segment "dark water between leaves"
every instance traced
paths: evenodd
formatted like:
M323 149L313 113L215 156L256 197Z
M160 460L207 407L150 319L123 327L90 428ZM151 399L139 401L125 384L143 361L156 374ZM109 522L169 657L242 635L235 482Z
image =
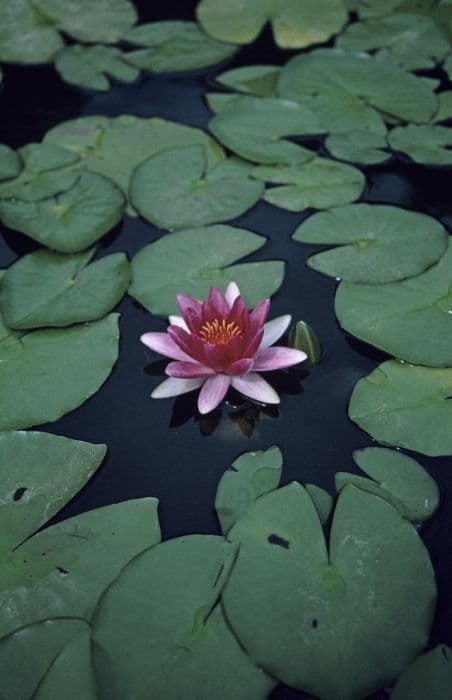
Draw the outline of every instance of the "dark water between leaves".
M384 353L349 338L338 327L334 313L335 282L309 269L304 262L317 247L294 243L290 235L309 212L294 215L262 202L232 223L268 237L267 245L246 260L283 259L286 263L284 284L272 301L271 317L290 312L294 320L305 319L315 328L324 349L323 361L309 373L297 370L268 377L282 395L281 406L263 409L239 402L224 406L205 418L196 413L196 397L189 396L159 401L150 400L151 389L162 380L164 364L138 341L144 331L166 329L166 320L152 316L127 296L119 306L121 338L119 359L109 380L84 406L42 430L92 442L106 442L109 455L91 483L62 511L61 518L111 503L150 495L160 498L160 519L165 539L188 533L220 533L213 508L217 484L226 467L242 452L279 445L284 457L282 484L293 480L312 482L334 493L334 475L338 470L356 471L350 453L373 442L347 418L347 406L354 384L387 357ZM5 68L0 141L15 147L41 139L49 128L67 119L93 114L157 116L205 129L211 115L202 97L212 86L215 72L193 77L142 77L135 86L117 85L104 94L80 90L63 84L52 67ZM364 168L368 184L360 201L391 203L434 216L447 226L452 226L451 169L417 166L394 158L384 165ZM439 592L437 612L430 643L452 643L452 600L450 594L450 570L452 531L452 458L430 458L414 455L436 480L441 490L441 510L421 531L436 572ZM140 219L128 218L100 243L98 257L114 251L126 251L130 258L145 245L159 238L163 233ZM228 66L285 62L291 53L276 49L268 31L250 48L244 49ZM194 2L170 2L158 9L141 2L141 21L176 18L191 19ZM17 256L38 247L20 234L5 231L0 243L0 268L9 265ZM293 700L309 696L279 686L271 695L272 700ZM376 699L387 697L383 692L371 696Z

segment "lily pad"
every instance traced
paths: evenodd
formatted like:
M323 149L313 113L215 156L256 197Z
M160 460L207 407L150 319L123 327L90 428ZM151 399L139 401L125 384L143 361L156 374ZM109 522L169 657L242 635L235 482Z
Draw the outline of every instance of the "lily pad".
M305 0L301 3L297 0L286 0L283 4L278 0L237 0L232 4L217 0L201 0L197 7L197 17L206 32L218 39L244 45L255 40L267 22L271 22L275 42L282 48L301 48L326 41L340 30L346 21L347 14L341 0Z
M12 329L28 329L49 326L66 326L76 323L96 320L103 317L117 305L127 290L130 279L129 263L125 254L117 253L106 256L87 266L95 251L93 249L86 252L70 256L42 249L21 258L10 267L5 274L0 292L0 311L6 324Z
M437 123L445 121L452 119L452 90L448 90L443 92L438 93L438 101L439 103L438 110L433 118L433 122Z
M313 158L313 152L283 138L288 136L320 134L323 130L315 113L311 110L288 100L243 96L236 99L227 106L209 122L209 129L220 142L243 158L265 164L291 164L302 163Z
M311 498L313 502L322 525L324 525L329 519L333 506L333 498L327 491L314 484L307 483L305 485L305 489Z
M76 44L65 48L56 55L55 66L64 81L82 87L98 90L108 90L110 86L109 76L120 81L129 83L135 81L139 74L139 71L125 62L123 53L118 48L100 45L87 46Z
M0 61L25 64L44 63L51 61L56 52L61 49L64 44L58 32L50 21L41 15L29 0L0 0L0 14L1 18L0 31Z
M360 203L335 208L327 212L316 213L298 227L293 236L295 241L312 244L343 244L342 246L315 254L308 259L309 266L328 276L362 284L382 284L417 275L438 261L447 250L448 236L443 226L432 217L390 206ZM338 297L337 313L342 314L341 296L348 287L344 285ZM373 324L375 309L368 321ZM390 307L392 314L395 307L392 301ZM377 293L384 292L382 286ZM352 315L356 309L349 309Z
M265 700L275 683L258 668L242 650L226 624L218 599L235 558L237 547L219 537L207 535L191 535L166 542L143 553L125 568L100 601L93 623L92 644L95 674L101 693L119 698L132 697L136 700L147 700L150 696L172 700L198 700L202 697L216 699Z
M243 516L258 497L277 488L281 477L282 467L282 454L278 447L271 447L265 451L253 452L247 452L238 457L226 471L220 481L216 492L215 508L224 536L228 533L232 526Z
M337 290L335 306L336 314L340 324L346 331L394 356L415 364L436 367L452 367L452 242L450 242L447 252L436 265L417 277L385 285L370 285L342 283Z
M261 97L275 97L276 84L281 71L280 67L275 65L252 65L231 69L221 74L216 77L217 82L225 86L241 92Z
M240 545L237 560L222 594L226 614L233 630L254 661L272 675L290 686L325 700L340 700L363 697L391 682L425 645L433 617L436 591L433 569L426 549L413 526L385 501L348 485L338 497L332 525L328 552L319 518L310 496L299 484L294 483L260 497L227 536Z
M215 114L216 114L224 109L229 105L241 98L240 94L225 92L211 92L205 94L205 98L210 110Z
M75 39L85 42L93 42L116 43L123 35L136 21L138 16L134 4L128 0L73 0L69 3L65 0L33 0L34 6L57 27Z
M356 384L349 405L349 418L382 444L397 446L431 456L452 455L452 369L438 369L409 365L392 359L383 363Z
M357 131L349 133L334 134L328 137L325 143L326 147L335 158L356 163L372 165L384 162L390 158L392 155L383 149L387 148L386 136L382 133L375 133L367 131Z
M237 260L258 250L265 244L266 239L243 229L218 225L208 227L183 230L162 238L142 249L132 260L132 282L128 293L154 314L167 315L177 312L176 297L182 289L185 293L201 299L206 297L210 286L216 286L224 290L230 281L236 281L247 304L254 307L261 299L271 296L278 290L283 280L284 272L284 261L266 261L233 265Z
M0 180L6 180L17 176L22 168L22 163L20 157L13 149L6 145L0 143Z
M237 46L218 41L204 33L195 22L183 21L163 21L140 25L130 30L123 38L130 43L145 46L149 48L130 52L126 54L127 61L136 67L158 73L199 70L220 63L234 55L237 50Z
M388 141L391 148L395 151L401 152L407 155L417 163L429 165L452 165L452 129L444 126L434 125L417 125L411 124L404 127L397 127L390 132L388 136Z
M253 176L268 183L273 183L281 185L266 189L263 199L276 206L296 212L309 208L324 209L354 201L360 197L365 187L365 178L361 171L351 166L324 158L315 158L301 165L281 166L261 166L254 169Z
M225 171L226 161L222 161L216 168L209 170L204 146L196 145L182 148L166 150L151 157L138 166L132 176L130 192L131 203L141 215L159 228L174 229L201 226L234 219L255 205L262 195L264 188L262 184L252 179L245 173Z
M78 407L98 390L108 377L117 359L119 334L117 324L118 314L111 314L102 320L66 329L38 330L15 339L14 352L4 352L4 340L0 345L0 430L19 429L53 421Z
M391 700L435 700L444 700L449 695L452 684L452 649L445 644L441 644L416 659L400 676L390 696Z
M90 246L110 230L121 220L125 204L125 200L119 189L105 177L92 173L81 173L72 187L66 191L53 197L36 201L21 201L14 198L0 200L0 219L4 225L21 232L52 249L64 253L78 252Z

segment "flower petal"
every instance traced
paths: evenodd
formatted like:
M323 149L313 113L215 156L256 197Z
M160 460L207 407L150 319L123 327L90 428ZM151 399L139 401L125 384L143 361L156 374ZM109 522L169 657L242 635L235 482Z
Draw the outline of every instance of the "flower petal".
M234 282L230 282L227 286L224 294L226 301L231 309L236 298L240 296L240 291L238 285Z
M279 339L286 331L291 321L291 315L282 315L264 324L264 333L260 348L261 349L269 347Z
M166 398L176 396L187 393L200 387L206 381L205 378L199 378L185 379L169 377L169 378L165 380L154 389L151 395L152 398Z
M191 308L201 314L201 307L202 305L200 301L191 296L187 295L178 294L176 297L177 303L183 316L185 316L186 308Z
M228 367L227 371L228 375L239 376L245 375L252 369L253 365L253 360L249 358L244 358L232 363Z
M250 314L250 319L253 329L257 330L264 326L265 321L266 322L270 308L270 299L265 299L260 302L257 305Z
M208 299L206 303L213 311L214 315L214 318L224 318L228 315L229 311L229 306L220 290L216 287L212 286L209 291Z
M172 377L181 378L193 378L210 376L215 374L214 370L206 366L196 362L186 362L176 361L168 364L165 370L166 374Z
M269 371L292 366L304 361L307 357L306 353L295 349L281 346L260 349L255 358L254 365L254 369L257 371Z
M183 329L187 332L189 332L189 329L183 317L176 315L170 315L168 318L170 326L171 325L175 325Z
M253 372L241 377L233 377L231 383L234 388L241 393L246 396L266 404L278 404L280 400L279 396L270 384L263 379L260 375L254 372Z
M183 360L203 362L203 342L196 336L187 332L183 329L177 326L169 326L167 333L171 338L182 350L187 355L182 358L173 358Z
M201 414L205 414L208 413L218 406L226 394L231 382L230 377L223 374L217 374L216 376L210 377L205 381L198 398L198 408Z
M150 332L142 335L140 339L147 347L154 351L172 359L184 361L190 360L190 358L174 341L167 333L154 332Z

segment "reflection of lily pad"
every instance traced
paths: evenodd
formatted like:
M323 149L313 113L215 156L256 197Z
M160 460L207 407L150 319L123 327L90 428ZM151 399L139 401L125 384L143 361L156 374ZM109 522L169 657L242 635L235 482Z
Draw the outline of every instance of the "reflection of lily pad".
M229 532L228 538L240 544L237 560L222 594L222 598L228 620L239 639L253 659L267 671L290 686L327 700L362 697L391 682L425 645L433 615L436 591L433 571L427 551L412 525L385 501L348 485L339 496L333 519L328 552L319 518L309 495L299 484L294 483L261 497Z
M154 314L168 315L177 311L176 296L182 288L185 293L201 299L206 298L210 286L216 286L224 290L230 281L236 281L248 305L253 306L263 298L268 297L275 293L282 283L284 272L284 263L280 261L266 261L233 265L237 260L254 252L264 245L266 239L243 229L218 225L203 228L183 230L164 237L147 246L136 255L132 262L132 282L128 293Z
M398 127L392 130L388 136L389 145L395 151L404 153L417 163L429 165L452 165L452 129L444 126L434 125L417 125L411 124L404 127Z
M438 261L447 250L448 236L443 226L432 217L390 206L359 203L335 208L330 211L315 214L300 225L293 235L295 241L312 244L336 244L341 246L312 255L308 260L309 266L329 276L359 283L380 284L417 275ZM373 323L373 310L368 322ZM391 302L390 309L394 313L394 306Z
M217 82L240 92L262 97L274 97L276 84L281 69L275 65L252 65L231 69L221 74L216 77Z
M137 13L133 4L127 0L73 0L69 3L65 0L32 0L35 7L46 17L60 29L74 38L86 42L116 43L122 36L137 20Z
M106 315L120 300L126 291L130 277L129 266L126 256L122 253L108 255L86 267L93 255L94 250L70 256L64 255L42 249L21 258L9 268L2 282L0 293L0 310L7 325L11 328L36 328L46 326L65 326L86 321L96 320Z
M17 176L22 168L21 160L17 153L13 149L6 145L0 143L0 180L6 180Z
M335 309L340 324L346 331L365 341L401 359L417 364L435 367L452 367L452 241L446 253L436 265L417 277L385 285L370 285L342 283L337 290Z
M35 4L27 0L0 0L0 61L26 64L43 63L51 61L56 52L63 46L63 41L51 22L41 15L36 8Z
M348 133L334 134L327 138L325 144L330 153L336 158L340 160L350 161L355 163L372 164L382 163L390 158L392 155L384 150L387 146L386 138L385 134L362 131Z
M230 220L239 216L256 204L264 190L263 185L248 177L246 173L227 171L227 161L223 161L213 169L208 170L205 149L199 145L182 148L166 150L151 157L138 166L132 176L130 195L131 203L141 215L158 227L172 230L180 228L205 225Z
M126 63L123 59L123 54L118 48L99 45L90 47L77 44L65 48L56 56L55 66L64 81L87 88L99 90L107 90L110 86L109 76L123 82L132 82L139 76L139 71Z
M390 696L391 700L436 700L444 700L449 696L452 685L452 648L442 644L419 657L401 674Z
M356 384L349 405L349 417L363 429L382 444L393 445L416 451L431 456L452 455L452 369L435 369L410 365L389 359Z

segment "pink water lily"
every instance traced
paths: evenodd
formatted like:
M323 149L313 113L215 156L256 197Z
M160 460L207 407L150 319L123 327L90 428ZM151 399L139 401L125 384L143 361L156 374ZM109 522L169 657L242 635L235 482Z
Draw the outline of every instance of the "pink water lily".
M290 315L284 315L266 323L270 305L269 299L262 300L252 311L248 311L237 285L231 281L223 295L219 289L211 286L207 301L202 302L190 296L178 295L177 300L182 316L169 316L170 324L166 333L150 332L141 336L141 341L149 348L173 360L167 366L165 372L170 376L152 391L152 398L163 398L180 395L201 387L198 402L199 413L206 414L218 406L231 386L247 397L268 404L277 404L280 400L279 395L258 373L289 367L304 361L307 357L304 352L282 346L271 347L285 332L291 320Z

